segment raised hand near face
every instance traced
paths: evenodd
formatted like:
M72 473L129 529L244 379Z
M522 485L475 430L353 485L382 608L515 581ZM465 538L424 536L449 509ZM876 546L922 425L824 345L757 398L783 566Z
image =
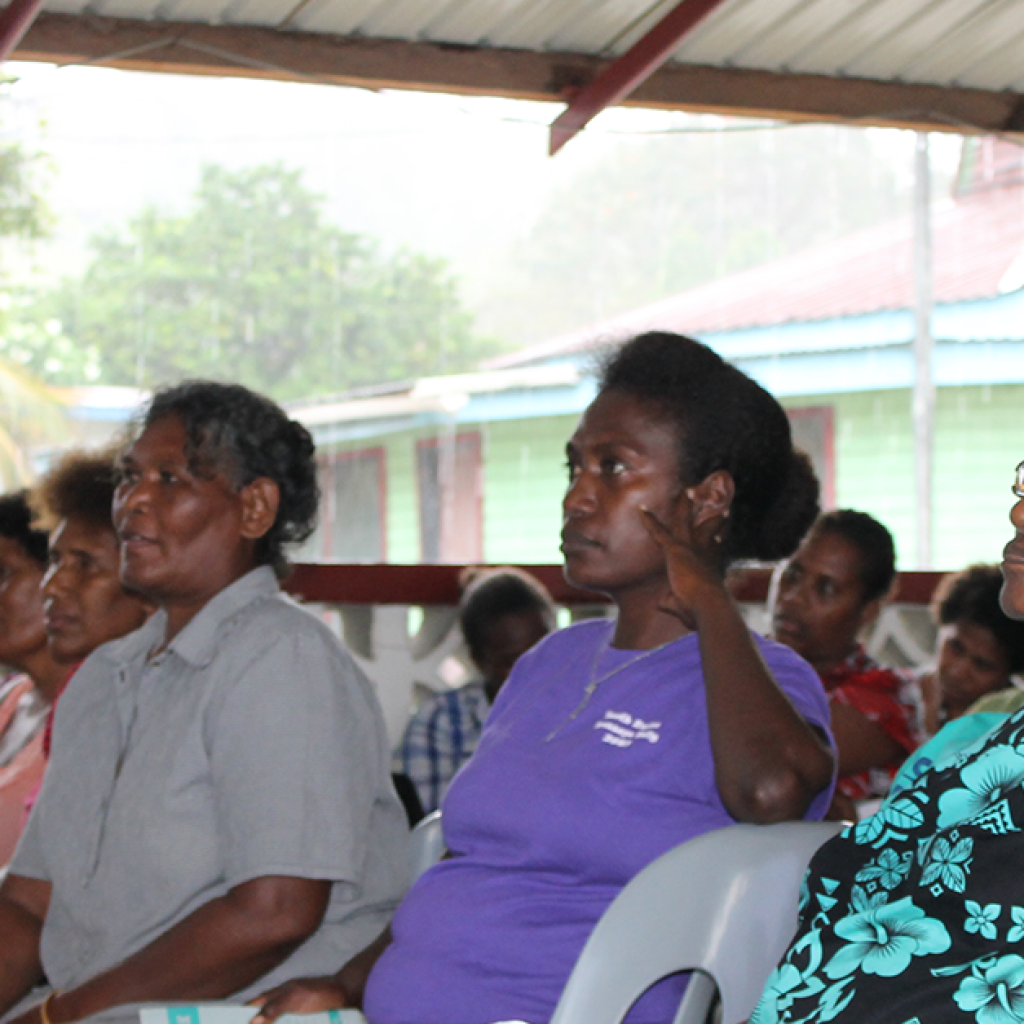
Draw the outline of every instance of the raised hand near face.
M646 506L641 506L641 515L647 531L665 554L668 579L668 592L660 608L679 619L690 629L697 629L700 608L703 600L712 595L720 596L725 589L722 572L722 541L728 525L729 509L734 491L734 484L730 474L720 471L710 475L700 485L682 490L673 503L667 520L660 518Z

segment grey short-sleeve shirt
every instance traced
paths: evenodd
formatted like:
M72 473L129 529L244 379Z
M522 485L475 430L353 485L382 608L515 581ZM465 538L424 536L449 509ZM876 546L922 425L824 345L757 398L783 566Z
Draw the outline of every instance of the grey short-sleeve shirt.
M11 866L11 872L52 882L52 896L40 943L44 968L54 987L67 990L126 958L206 902L257 876L278 875L331 880L334 884L324 923L289 959L238 996L244 997L291 977L332 972L379 934L406 885L407 826L390 781L388 744L380 710L370 684L325 625L281 594L271 570L261 567L237 581L210 601L158 657L146 659L164 632L162 612L134 634L99 648L79 669L57 707L51 762L38 800Z

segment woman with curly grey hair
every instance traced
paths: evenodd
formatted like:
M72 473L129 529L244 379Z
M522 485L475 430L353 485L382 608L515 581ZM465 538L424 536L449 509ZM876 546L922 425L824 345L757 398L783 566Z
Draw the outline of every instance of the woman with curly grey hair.
M10 1010L44 975L53 988L43 1001L18 1017L27 1024L63 1024L128 1003L241 997L274 982L335 965L338 957L361 949L384 925L404 884L404 816L389 781L389 752L381 716L370 685L335 638L318 620L282 597L278 584L287 546L310 535L318 504L311 436L272 402L239 386L188 381L156 394L122 457L113 507L124 584L146 596L159 609L141 629L94 652L75 675L56 713L52 760L39 798L0 894L0 1010Z

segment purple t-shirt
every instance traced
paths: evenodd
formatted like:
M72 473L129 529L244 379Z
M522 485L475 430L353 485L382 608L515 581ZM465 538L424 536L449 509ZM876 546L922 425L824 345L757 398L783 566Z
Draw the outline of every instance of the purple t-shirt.
M608 904L640 869L676 845L696 835L734 823L719 798L715 782L697 635L692 634L651 653L609 648L613 623L592 619L551 635L522 657L496 700L474 757L456 777L442 805L445 841L452 856L421 876L401 904L392 923L393 942L372 971L364 1002L370 1024L480 1024L513 1019L539 1024L547 1022L586 939ZM793 651L772 641L754 637L776 680L806 720L829 732L829 704L816 673ZM666 988L681 991L677 984L646 995L630 1014L630 1022L670 1020ZM807 817L820 819L830 804L831 786L815 799ZM622 669L600 682L587 704L574 718L589 679L600 679L622 665Z

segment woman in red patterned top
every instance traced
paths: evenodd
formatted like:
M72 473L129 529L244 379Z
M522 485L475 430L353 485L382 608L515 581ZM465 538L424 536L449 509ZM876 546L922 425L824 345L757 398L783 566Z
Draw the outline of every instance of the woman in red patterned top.
M839 752L839 779L830 817L857 819L856 803L885 795L898 766L917 745L918 730L913 702L907 692L909 684L898 674L872 660L858 639L864 629L875 621L886 600L895 578L895 553L892 537L886 527L865 513L851 510L836 510L821 516L781 574L773 616L774 637L802 655L817 670L832 703L833 729Z

